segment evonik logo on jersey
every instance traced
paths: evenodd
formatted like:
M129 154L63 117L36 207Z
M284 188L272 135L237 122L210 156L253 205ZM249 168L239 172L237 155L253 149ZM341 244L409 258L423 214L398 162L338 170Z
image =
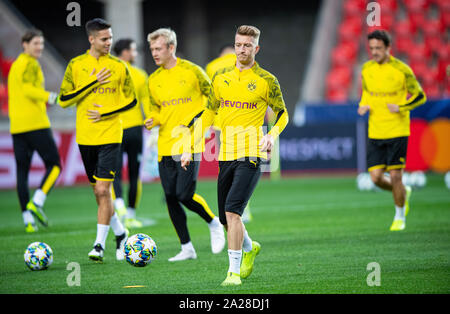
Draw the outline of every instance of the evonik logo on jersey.
M182 104L192 102L192 101L191 97L185 97L183 98L175 98L168 101L162 101L162 106L166 107L166 106Z
M257 109L257 103L243 102L239 101L225 100L222 98L220 98L220 106L223 107L229 107L239 109Z
M92 89L92 92L96 94L96 93L101 94L112 94L116 93L116 88L114 87L115 88L105 87L107 88L101 87L96 88Z

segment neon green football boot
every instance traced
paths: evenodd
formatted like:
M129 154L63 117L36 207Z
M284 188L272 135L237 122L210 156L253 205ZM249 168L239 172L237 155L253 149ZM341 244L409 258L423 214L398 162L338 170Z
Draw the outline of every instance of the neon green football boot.
M30 200L27 204L26 209L30 211L38 220L43 226L47 227L48 225L48 219L45 214L42 208L34 204L33 201Z
M228 272L226 279L221 283L221 286L232 286L241 285L241 283L242 283L239 275L232 272Z
M254 262L256 257L259 253L261 249L261 245L257 242L256 241L252 241L252 250L249 252L244 252L243 256L243 260L240 269L240 273L241 278L245 278L249 277L253 270Z
M409 202L412 192L412 188L409 186L405 186L406 193L405 204L405 217L407 216L410 209L410 202Z
M395 219L392 224L390 228L390 231L400 231L405 229L405 221L401 219Z

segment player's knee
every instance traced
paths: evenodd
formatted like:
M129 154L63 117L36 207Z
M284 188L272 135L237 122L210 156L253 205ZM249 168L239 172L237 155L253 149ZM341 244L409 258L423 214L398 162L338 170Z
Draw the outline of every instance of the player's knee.
M370 172L370 176L372 181L374 184L378 185L382 184L384 177L384 172Z
M229 225L233 225L233 224L241 222L241 217L238 213L231 211L226 211L225 215L226 219L226 220L225 224Z
M390 171L390 175L391 181L393 184L398 184L402 182L402 172L398 170L393 170L395 171Z
M111 193L110 192L110 188L107 187L102 185L96 184L94 190L95 196L98 198L110 197Z

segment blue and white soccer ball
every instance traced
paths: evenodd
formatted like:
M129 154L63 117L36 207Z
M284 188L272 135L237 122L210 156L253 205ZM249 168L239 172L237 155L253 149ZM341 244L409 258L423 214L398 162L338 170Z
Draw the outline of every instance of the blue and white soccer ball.
M145 266L151 263L157 254L157 247L155 241L151 237L147 235L142 233L138 233L128 238L124 246L125 259L129 263L134 266L141 267Z
M53 260L53 253L51 247L45 243L41 242L32 242L26 249L24 255L25 264L32 270L43 270L48 268L52 264Z

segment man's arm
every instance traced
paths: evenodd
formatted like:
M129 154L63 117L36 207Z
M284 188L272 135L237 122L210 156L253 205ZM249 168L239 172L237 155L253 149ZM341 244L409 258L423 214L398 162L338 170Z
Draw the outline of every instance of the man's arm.
M202 145L202 141L205 135L207 130L211 127L213 123L218 110L220 106L220 101L216 97L216 93L214 85L212 83L208 97L208 101L205 109L199 113L187 123L184 126L190 130L191 134L190 140L191 140L190 146L189 144L183 145L183 147L192 147L190 152L183 152L181 159L181 165L185 171L188 164L189 166L190 161L192 157L192 153L195 149L198 145Z
M108 79L111 75L111 73L109 69L104 68L95 75L95 68L84 85L83 83L80 88L75 88L75 85L73 81L72 70L72 63L69 63L64 76L60 91L60 105L64 108L75 104L81 99L87 95L92 89L100 85L110 82Z
M39 73L40 69L37 62L28 62L23 72L22 77L22 86L20 87L23 94L28 98L37 101L41 102L45 102L49 101L50 97L54 95L50 92L41 87L35 86L35 82Z
M369 96L367 88L363 74L361 78L362 84L362 94L361 99L358 106L358 110L357 111L360 116L362 116L368 112L369 110L370 112L370 107L368 103L368 98Z
M289 118L278 80L274 78L269 87L268 102L269 105L277 116L275 123L271 129L261 140L259 144L261 151L271 152L274 142L279 136L280 133L284 130L288 123Z
M408 65L401 69L404 71L405 77L405 82L407 91L411 96L405 101L399 104L388 104L388 108L392 113L410 111L419 106L425 103L427 99L425 94L420 84L417 80L412 70Z
M115 115L130 109L134 107L137 103L136 93L132 79L128 68L125 63L123 63L124 67L125 67L120 87L121 93L123 96L123 101L117 106L104 108L104 107L97 104L93 105L100 109L96 110L88 110L88 114L89 118L95 122L99 121L104 118L111 117L109 116Z
M145 127L149 130L158 125L160 125L160 107L158 103L154 97L153 96L151 88L151 82L150 77L149 77L146 84L145 93L143 99L143 105L145 109L144 110L146 117L145 122L144 120Z

